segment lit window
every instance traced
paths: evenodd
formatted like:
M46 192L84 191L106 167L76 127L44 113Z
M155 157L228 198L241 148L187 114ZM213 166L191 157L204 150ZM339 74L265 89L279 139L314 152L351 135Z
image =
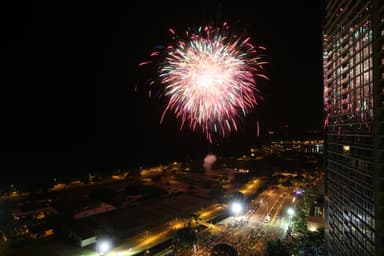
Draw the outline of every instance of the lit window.
M348 145L343 145L343 150L346 154L347 153L350 151L350 146Z

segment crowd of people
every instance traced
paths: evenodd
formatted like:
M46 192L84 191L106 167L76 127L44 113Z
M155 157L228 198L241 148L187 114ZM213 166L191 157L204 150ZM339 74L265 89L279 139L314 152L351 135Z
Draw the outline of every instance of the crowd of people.
M266 224L255 223L257 222L251 223L248 220L236 221L230 223L223 224L219 226L220 231L214 231L213 229L209 229L199 232L198 239L196 243L192 247L179 250L176 255L210 256L215 245L220 244L226 244L231 246L237 250L239 256L255 256L264 255L265 247L268 240L280 238L283 232L282 228L272 227L266 228L262 226Z

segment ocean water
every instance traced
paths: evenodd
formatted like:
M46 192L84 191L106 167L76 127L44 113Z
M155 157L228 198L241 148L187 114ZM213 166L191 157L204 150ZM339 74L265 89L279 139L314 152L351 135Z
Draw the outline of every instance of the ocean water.
M0 167L0 186L4 187L11 184L31 184L51 182L55 177L57 181L64 180L69 180L87 176L91 173L93 175L98 175L109 174L118 170L129 170L142 168L184 160L179 158L172 157L165 155L144 155L140 157L134 155L129 152L110 152L112 153L94 154L85 154L82 156L65 153L51 153L47 154L37 153L32 153L27 156L21 154L19 158L15 157L16 159L10 164Z
M135 151L135 148L127 148L132 151L122 152L92 152L88 151L80 152L26 152L9 154L4 157L5 161L2 161L3 165L0 168L0 186L3 187L12 184L37 184L41 183L52 182L55 177L58 182L62 180L66 181L88 176L89 174L96 175L110 174L112 172L119 170L129 170L142 168L164 164L168 164L175 161L180 162L185 162L192 161L196 162L195 166L203 166L203 160L207 153L210 152L207 148L201 148L194 150L166 150L166 146L163 150L148 151L148 153L142 153L143 149ZM224 156L223 152L216 153L212 152L218 156ZM241 153L234 153L229 155L237 155Z

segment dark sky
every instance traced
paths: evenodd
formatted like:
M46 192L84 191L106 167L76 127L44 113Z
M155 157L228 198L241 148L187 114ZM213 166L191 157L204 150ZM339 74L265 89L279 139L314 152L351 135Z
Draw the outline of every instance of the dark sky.
M243 146L256 141L256 120L260 122L262 131L270 129L279 130L287 122L290 134L299 134L312 129L321 129L322 117L320 1L306 5L293 1L240 1L209 1L170 2L164 1L129 1L124 5L102 4L76 5L22 5L18 4L3 6L1 17L1 60L2 64L1 121L2 174L13 168L28 170L53 170L59 168L77 169L112 168L136 165L146 162L159 162L174 158L179 159L204 155L209 151L228 152L234 147ZM271 81L260 83L264 101L241 124L239 131L213 145L209 145L202 134L187 130L179 131L179 122L169 116L163 124L159 124L161 111L164 102L155 98L148 99L141 91L134 93L133 89L135 84L141 85L149 74L138 67L138 63L144 60L156 45L170 43L169 26L182 33L188 26L196 26L213 21L223 21L242 26L256 43L263 45L268 49L266 59L269 63L266 70Z

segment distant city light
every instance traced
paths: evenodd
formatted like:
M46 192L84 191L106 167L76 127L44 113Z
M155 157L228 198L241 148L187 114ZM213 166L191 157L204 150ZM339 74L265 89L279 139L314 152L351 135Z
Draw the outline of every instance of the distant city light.
M249 169L239 169L238 172L241 173L249 173Z

